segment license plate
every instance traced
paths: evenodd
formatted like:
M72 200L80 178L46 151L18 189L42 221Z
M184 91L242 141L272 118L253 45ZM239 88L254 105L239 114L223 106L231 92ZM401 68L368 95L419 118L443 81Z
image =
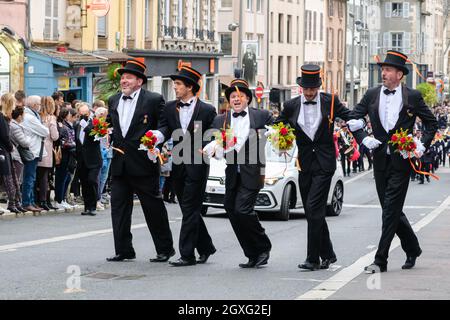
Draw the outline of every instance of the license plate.
M219 186L210 186L207 188L207 192L209 193L220 194L224 194L225 192L225 187Z

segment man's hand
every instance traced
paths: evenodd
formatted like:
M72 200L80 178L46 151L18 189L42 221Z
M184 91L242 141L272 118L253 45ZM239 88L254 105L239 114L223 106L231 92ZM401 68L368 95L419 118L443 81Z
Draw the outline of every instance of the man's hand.
M415 155L418 159L422 157L425 151L425 148L421 141L415 137L414 136L414 141L416 144L416 149L414 153Z
M372 137L367 136L369 137L364 138L362 142L367 148L371 150L375 149L381 145L382 143L378 140Z
M214 155L216 151L217 142L214 140L209 143L203 148L203 153L205 153L210 158L212 158Z
M353 119L346 122L348 127L349 127L350 131L352 131L353 132L358 130L364 128L364 121L361 119Z

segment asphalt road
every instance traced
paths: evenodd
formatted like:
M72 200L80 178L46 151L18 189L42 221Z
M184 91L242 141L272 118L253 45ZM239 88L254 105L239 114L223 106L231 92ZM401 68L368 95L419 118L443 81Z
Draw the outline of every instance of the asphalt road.
M191 300L218 299L283 300L320 298L345 299L371 298L360 294L367 289L364 275L356 263L362 258L375 250L381 230L381 213L371 171L346 179L344 195L344 208L340 216L327 218L338 261L328 270L312 272L301 271L296 266L306 258L306 220L300 212L292 215L289 221L278 221L269 215L261 216L262 223L272 242L273 247L268 266L260 269L239 269L238 264L246 261L228 220L220 210L211 209L205 221L217 249L216 254L210 257L207 264L180 268L171 267L166 263L151 263L147 260L156 254L139 204L134 207L133 224L133 241L137 256L136 260L117 263L106 262L105 258L114 254L110 215L108 209L94 217L82 216L77 212L22 217L0 221L0 299L158 299ZM450 169L444 168L438 172L442 180L422 185L411 182L404 210L413 225L433 214L449 215ZM407 271L400 271L405 256L399 247L392 251L388 275L405 275ZM178 205L167 205L174 241L178 243L181 214ZM433 253L433 246L426 246L427 238L420 237L432 226L439 223L439 218L427 223L418 233L419 239L427 250L424 255ZM426 276L434 271L429 265L420 267L420 257L417 268ZM415 297L426 299L427 291L416 291ZM338 283L338 288L321 290L318 286L323 284L333 287ZM441 232L442 237L448 237L450 224L446 224L445 232ZM317 293L329 292L326 296L316 297ZM379 294L383 298L398 298L393 296ZM448 290L441 293L448 298ZM351 277L345 274L352 271Z

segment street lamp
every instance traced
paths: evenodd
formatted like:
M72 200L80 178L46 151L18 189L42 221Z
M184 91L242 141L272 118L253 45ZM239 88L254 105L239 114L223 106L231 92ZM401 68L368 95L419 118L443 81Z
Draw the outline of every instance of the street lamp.
M243 28L241 27L243 23L243 1L239 1L240 4L239 9L239 23L234 22L228 25L228 30L234 32L238 28L239 28L238 35L238 49L236 69L234 71L236 79L238 73L240 78L242 75L242 46Z

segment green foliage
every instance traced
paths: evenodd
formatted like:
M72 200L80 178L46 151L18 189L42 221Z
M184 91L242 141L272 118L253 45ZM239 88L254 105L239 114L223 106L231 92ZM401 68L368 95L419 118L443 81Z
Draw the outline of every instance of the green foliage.
M98 82L95 89L99 92L98 99L103 100L107 104L110 97L114 95L120 91L120 75L115 71L123 66L117 62L116 63L109 66L105 77Z
M425 102L429 107L433 107L437 104L438 100L436 89L432 84L428 83L419 83L421 84L417 85L417 89L421 94Z

